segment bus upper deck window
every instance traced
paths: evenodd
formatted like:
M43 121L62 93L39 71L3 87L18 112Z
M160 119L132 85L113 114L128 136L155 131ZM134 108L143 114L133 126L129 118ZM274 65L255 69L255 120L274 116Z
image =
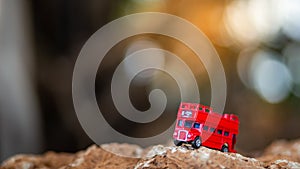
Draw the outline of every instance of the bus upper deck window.
M208 126L203 126L203 130L207 131L208 130Z

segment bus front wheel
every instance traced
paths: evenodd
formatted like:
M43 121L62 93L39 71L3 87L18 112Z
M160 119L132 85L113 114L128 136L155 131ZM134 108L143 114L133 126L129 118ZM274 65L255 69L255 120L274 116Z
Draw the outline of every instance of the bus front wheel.
M191 142L193 143L191 143L193 148L197 149L200 148L200 147L202 143L201 144L201 139L198 137L197 137Z

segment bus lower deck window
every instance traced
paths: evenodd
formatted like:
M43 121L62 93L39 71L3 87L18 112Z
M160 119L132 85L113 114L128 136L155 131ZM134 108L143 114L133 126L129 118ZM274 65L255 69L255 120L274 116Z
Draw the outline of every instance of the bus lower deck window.
M191 128L193 123L193 121L185 121L184 126L184 127L189 128Z
M211 132L215 132L215 128L210 128L209 132L210 131Z
M218 129L217 132L218 134L222 135L222 130Z
M180 126L180 128L183 124L182 120L179 120L178 122L178 126Z
M194 128L199 128L200 126L200 124L198 123L194 123Z
M208 126L203 126L203 130L207 130L206 131L208 130Z

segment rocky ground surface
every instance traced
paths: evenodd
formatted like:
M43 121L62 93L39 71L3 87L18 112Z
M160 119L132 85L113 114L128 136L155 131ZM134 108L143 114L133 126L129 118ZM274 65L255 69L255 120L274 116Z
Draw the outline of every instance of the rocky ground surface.
M48 152L42 155L17 155L10 158L3 162L0 169L82 169L115 168L134 168L138 169L143 168L221 168L231 168L268 168L272 169L279 168L300 168L300 138L299 140L289 141L276 141L266 148L262 155L256 158L246 157L237 153L223 153L219 151L202 147L197 150L183 146L180 147L159 145L143 149L136 145L122 144L117 144L115 143L98 146L93 145L86 150L75 153L76 154L62 153Z

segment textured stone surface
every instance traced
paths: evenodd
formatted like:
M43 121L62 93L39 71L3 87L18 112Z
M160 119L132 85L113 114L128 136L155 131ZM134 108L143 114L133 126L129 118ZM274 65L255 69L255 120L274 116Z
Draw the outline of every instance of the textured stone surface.
M270 166L270 168L277 168L275 167L282 168L300 168L299 164L300 162L300 139L296 140L290 141L283 140L279 140L272 143L271 145L267 147L261 157L256 158L263 162L268 166ZM296 162L298 163L293 163Z
M255 158L245 157L237 153L224 153L204 147L194 150L189 147L182 146L181 147L157 145L146 149L143 149L136 145L124 144L119 144L115 143L98 146L93 145L86 150L74 154L49 152L42 155L16 155L3 162L0 168L5 169L77 169L110 168L134 168L138 169L143 168L213 168L219 169L228 168L293 168L300 168L300 140L296 140L288 142L281 140L273 143L265 149L261 157Z

